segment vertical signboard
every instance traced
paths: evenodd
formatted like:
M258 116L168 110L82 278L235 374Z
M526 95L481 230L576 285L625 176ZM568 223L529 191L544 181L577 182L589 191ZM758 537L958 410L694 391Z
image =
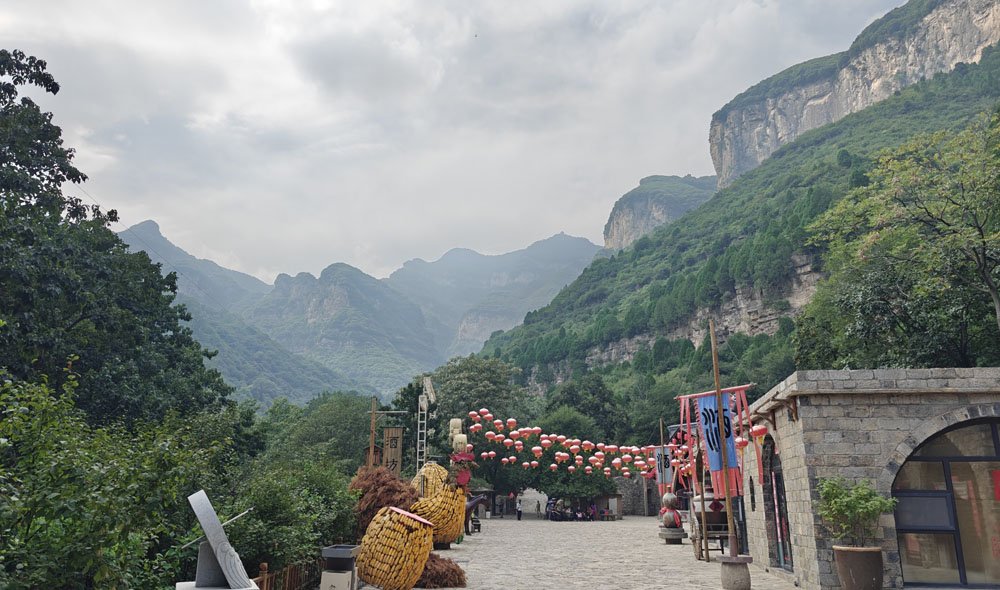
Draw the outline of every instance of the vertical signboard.
M403 440L403 427L389 427L383 429L383 461L382 465L398 477L400 475Z

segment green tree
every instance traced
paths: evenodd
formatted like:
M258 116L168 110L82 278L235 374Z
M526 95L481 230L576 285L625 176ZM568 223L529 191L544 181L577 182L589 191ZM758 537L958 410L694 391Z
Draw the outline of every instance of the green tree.
M498 420L514 417L522 421L531 418L527 413L529 406L525 391L513 382L518 371L512 366L498 359L471 355L467 357L456 357L443 366L434 371L431 375L437 398L436 417L428 423L435 429L438 448L441 452L451 452L447 445L448 423L451 418L465 418L469 411L487 407Z
M797 357L801 367L840 366L969 366L996 361L1000 354L1000 292L1000 119L995 115L981 118L963 131L920 136L878 157L868 186L856 189L813 224L814 243L829 245L827 262L831 275L798 322Z
M86 177L72 165L73 151L62 144L61 132L30 98L18 96L19 88L30 84L54 95L59 86L45 70L45 62L15 51L0 50L0 315L7 323L0 331L0 367L6 367L14 377L32 381L47 375L57 392L68 374L61 370L70 358L79 381L77 403L94 423L162 417L169 411L190 412L219 403L230 391L218 373L203 366L207 355L183 324L189 317L183 307L172 307L177 285L174 275L163 276L144 253L130 254L122 241L107 227L118 218L113 210L105 213L61 192L64 183L81 183Z

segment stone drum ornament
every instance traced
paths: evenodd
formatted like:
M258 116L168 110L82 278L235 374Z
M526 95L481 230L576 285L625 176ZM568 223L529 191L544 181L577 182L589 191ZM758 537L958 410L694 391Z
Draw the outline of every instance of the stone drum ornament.
M229 542L222 525L204 490L200 490L187 498L208 540L200 544L196 577L195 582L180 582L175 585L176 590L204 589L209 590L258 590L258 586L250 579L236 551Z

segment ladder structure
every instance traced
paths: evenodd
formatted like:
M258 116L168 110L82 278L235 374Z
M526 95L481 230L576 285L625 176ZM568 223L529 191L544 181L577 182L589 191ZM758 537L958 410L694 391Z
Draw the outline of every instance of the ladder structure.
M427 453L428 415L429 405L436 402L436 395L430 377L424 377L423 382L423 392L418 399L416 446L416 467L418 471L423 467L427 459Z

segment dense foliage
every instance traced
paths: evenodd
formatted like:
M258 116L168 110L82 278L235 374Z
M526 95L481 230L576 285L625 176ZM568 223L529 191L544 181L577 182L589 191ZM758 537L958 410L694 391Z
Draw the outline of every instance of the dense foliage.
M853 191L812 225L819 242L828 245L827 267L832 274L799 322L799 362L806 367L941 366L970 366L1000 362L1000 212L1000 118L995 115L980 119L962 132L922 135L878 157L868 186Z
M218 373L203 366L207 355L181 322L188 318L184 308L171 306L176 288L174 275L162 276L144 253L132 254L107 226L117 218L114 212L105 213L61 192L63 183L81 183L86 177L72 165L73 151L62 144L61 132L29 97L18 98L19 87L30 84L55 94L59 86L45 70L45 62L18 52L0 51L0 318L7 324L0 328L0 364L14 377L35 381L46 375L57 389L64 381L63 367L70 361L79 379L77 402L94 423L117 419L159 418L169 411L190 412L217 404L231 391Z
M31 83L53 94L59 89L41 61L17 51L0 51L0 587L15 590L41 588L159 588L193 577L198 545L182 546L202 535L186 498L199 489L206 490L223 520L252 507L252 513L227 529L252 574L263 560L275 567L315 558L320 545L353 540L353 497L340 470L357 466L360 445L329 424L358 429L349 397L330 395L294 412L282 403L261 421L253 405L237 405L224 399L230 388L204 363L208 356L184 325L186 310L174 306L175 276L163 276L144 253L132 254L108 227L116 217L62 193L62 185L85 179L72 165L72 150L63 147L59 128L29 98L18 99L18 88Z

